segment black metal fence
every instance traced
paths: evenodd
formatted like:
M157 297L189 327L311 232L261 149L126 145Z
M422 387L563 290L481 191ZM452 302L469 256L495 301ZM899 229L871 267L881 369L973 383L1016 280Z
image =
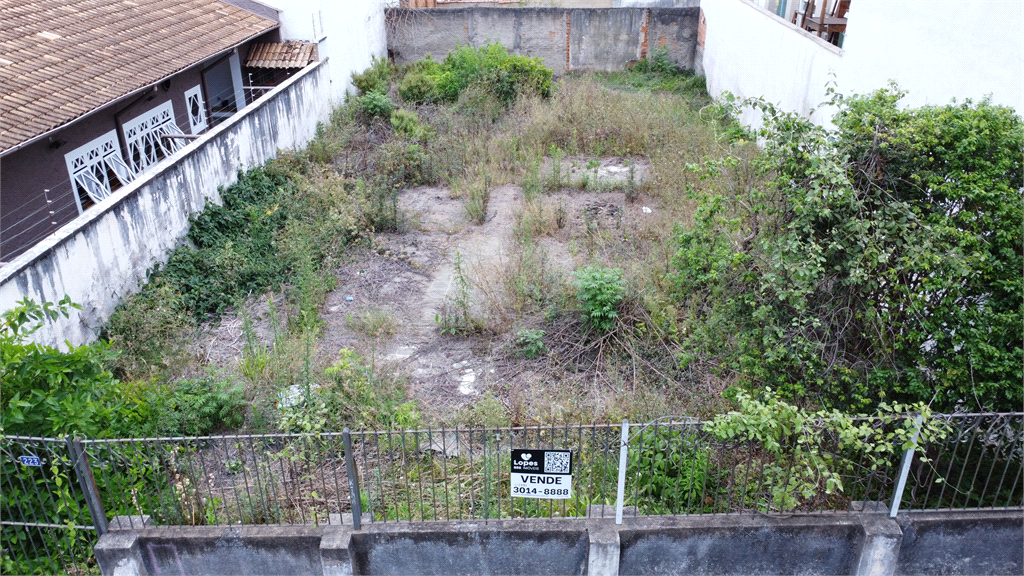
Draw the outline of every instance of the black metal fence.
M778 446L752 436L727 437L713 432L707 423L691 419L662 420L622 430L625 424L356 432L69 441L65 439L6 437L0 440L3 462L0 481L4 573L96 573L91 548L111 517L148 515L156 525L307 524L428 521L585 516L589 510L605 516L615 516L621 475L622 512L626 515L741 513L847 513L867 501L902 510L1024 507L1024 413L932 416L946 432L922 441L909 456L898 450L876 452L870 443L850 442L849 434L820 425L814 434L784 434ZM564 500L513 497L510 484L512 448L565 449L573 453L572 491ZM910 430L907 419L864 421L859 434L882 440Z

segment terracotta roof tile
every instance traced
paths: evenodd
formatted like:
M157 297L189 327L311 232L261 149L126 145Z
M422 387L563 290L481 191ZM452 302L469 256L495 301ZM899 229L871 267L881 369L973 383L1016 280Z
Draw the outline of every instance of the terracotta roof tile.
M292 41L290 42L253 44L250 48L245 66L255 68L302 68L316 59L316 46L310 42Z
M276 27L277 23L216 0L33 0L0 0L0 58L13 63L0 66L0 151L67 123L137 89L144 87ZM40 32L58 34L59 38L47 40Z

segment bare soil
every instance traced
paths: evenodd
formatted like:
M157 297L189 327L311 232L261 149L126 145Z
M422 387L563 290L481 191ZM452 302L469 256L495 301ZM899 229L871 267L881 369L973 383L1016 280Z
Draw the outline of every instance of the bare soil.
M613 409L637 393L634 383L613 380L596 366L588 371L552 374L549 363L513 358L511 326L468 337L442 335L436 319L455 288L455 258L460 254L463 272L470 285L473 315L488 316L505 298L502 275L516 245L513 236L517 218L526 203L518 185L504 185L491 190L484 225L470 224L463 202L444 187L418 187L402 191L399 202L408 224L406 232L377 235L371 248L356 249L338 270L336 288L328 294L321 313L327 324L317 346L318 364L331 365L342 348L353 347L380 369L396 371L408 377L408 396L417 403L427 423L453 423L460 411L477 402L485 391L492 390L510 412L522 411L524 406L536 406L527 413L512 413L514 423L561 416L589 405ZM542 196L543 206L564 212L563 222L534 239L545 250L549 264L568 281L570 272L594 257L594 250L614 250L641 233L658 212L657 201L642 197L630 203L623 192L590 192L566 189ZM197 353L223 368L236 369L244 344L241 313L228 314L197 343ZM283 316L284 299L280 294L257 297L244 306L259 339L271 343L274 331L270 303L273 298L278 322ZM391 319L392 332L369 337L352 320L370 312ZM600 177L619 180L629 170L621 159L601 160L590 172L600 172ZM601 234L612 241L595 246L592 238ZM528 317L510 320L519 327L530 324ZM633 172L646 176L647 164L638 164ZM588 165L582 158L575 165Z

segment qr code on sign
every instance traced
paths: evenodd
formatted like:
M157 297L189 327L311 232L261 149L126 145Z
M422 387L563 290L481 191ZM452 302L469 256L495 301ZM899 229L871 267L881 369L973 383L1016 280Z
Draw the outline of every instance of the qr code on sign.
M566 474L570 473L570 452L545 452L544 472L551 474Z

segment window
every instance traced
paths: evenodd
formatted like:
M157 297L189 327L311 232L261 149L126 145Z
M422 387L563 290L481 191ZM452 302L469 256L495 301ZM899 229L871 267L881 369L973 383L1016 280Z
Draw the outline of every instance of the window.
M205 102L203 98L201 84L196 86L184 92L191 133L198 134L207 128L207 120L206 115Z
M66 162L79 213L83 210L81 194L83 190L93 202L99 202L111 194L112 190L116 189L134 179L136 173L124 163L120 155L116 131L113 130L65 155Z
M171 100L168 101L150 110L138 117L123 123L122 128L127 148L129 164L136 173L140 172L181 148L184 144L180 139L172 138L162 138L166 135L183 135L175 122Z

